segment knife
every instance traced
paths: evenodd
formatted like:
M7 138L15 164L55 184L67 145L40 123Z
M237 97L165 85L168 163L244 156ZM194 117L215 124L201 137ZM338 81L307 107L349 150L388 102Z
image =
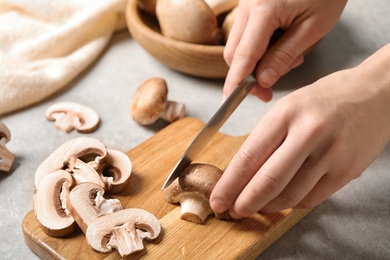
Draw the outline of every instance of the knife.
M169 186L176 178L178 178L183 171L195 158L203 149L217 132L242 101L256 84L256 81L254 77L256 68L253 73L249 76L240 84L236 88L225 101L209 121L203 128L195 138L180 159L166 180L161 190L163 190ZM268 48L272 45L284 34L284 30L280 28L275 31L270 40Z
M248 76L242 83L238 85L217 111L199 133L192 142L180 159L166 180L162 188L162 191L169 186L176 178L180 176L181 172L188 166L203 149L217 132L242 101L256 84L256 80L252 76Z

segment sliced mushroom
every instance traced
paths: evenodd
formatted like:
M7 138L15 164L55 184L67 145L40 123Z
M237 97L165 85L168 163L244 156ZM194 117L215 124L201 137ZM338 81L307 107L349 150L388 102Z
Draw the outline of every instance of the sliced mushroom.
M239 0L204 0L213 12L215 16L217 16L221 14L229 11L236 7L238 4Z
M34 189L33 200L34 210L36 217L45 233L54 237L63 237L72 233L76 227L73 217L69 215L69 212L66 206L67 197L69 196L69 192L73 184L73 177L66 171L62 170L58 170L44 177Z
M6 143L8 143L11 138L11 134L7 126L1 121L0 122L0 171L9 172L11 168L15 158L15 155L6 148Z
M70 159L76 157L96 169L100 166L100 164L103 159L107 154L107 150L105 145L97 139L84 137L80 137L68 141L59 147L42 162L38 168L35 175L35 186L37 186L42 178L47 175L57 170L62 169L64 170L69 168Z
M141 250L144 248L143 239L152 240L159 236L161 229L160 223L156 217L146 210L134 208L130 208L115 212L111 214L100 217L95 220L88 226L86 234L87 241L94 250L101 252L110 252L112 248L116 248L122 257Z
M167 37L181 41L200 44L220 44L220 32L218 26L217 18L211 9L204 0L158 0L156 6L156 15L163 35Z
M59 129L67 133L75 129L79 132L83 133L87 133L92 132L98 127L100 119L97 113L91 108L84 105L73 102L59 102L47 108L45 115L47 119L51 121L55 121L54 126Z
M169 186L163 192L165 200L170 203L181 203L181 219L201 224L203 223L208 216L214 213L210 206L209 201L210 195L215 185L222 175L222 170L217 167L208 164L194 163L185 168L182 174ZM228 219L229 217L227 213L215 214L215 217L224 219Z
M130 110L132 118L138 123L142 125L148 125L152 124L157 121L157 119L161 118L169 122L173 122L185 116L185 106L184 104L171 101L167 100L168 90L166 81L163 78L155 77L147 80L141 84L134 94L132 99L131 106Z
M86 233L87 227L89 225L96 219L101 216L115 212L123 209L121 202L117 199L105 199L103 195L104 195L104 189L100 186L95 183L85 182L75 186L71 191L67 201L67 206L69 210L70 214L75 220L84 233Z
M73 155L66 161L67 162L63 165L66 166L66 170L70 172L75 180L76 184L77 185L86 182L91 182L95 183L100 186L100 187L105 188L105 184L101 178L99 173L89 164L88 164L81 160L77 157L78 156Z
M100 169L97 169L100 174L100 178L104 181L105 186L108 193L117 193L123 190L127 186L130 179L131 174L132 170L132 163L129 157L125 153L112 149L108 149L108 153Z

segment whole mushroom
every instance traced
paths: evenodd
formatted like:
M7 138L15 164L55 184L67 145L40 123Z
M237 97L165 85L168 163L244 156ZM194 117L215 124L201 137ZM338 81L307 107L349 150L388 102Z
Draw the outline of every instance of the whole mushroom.
M8 143L11 138L11 134L7 126L1 121L0 122L0 171L9 172L11 168L15 158L15 155L6 148L6 143Z
M209 215L213 214L220 219L228 219L230 218L227 212L220 214L214 213L210 206L209 201L210 195L215 185L222 175L223 171L217 167L209 164L194 163L186 167L180 176L169 186L163 191L165 200L170 203L180 203L181 207L181 213L180 217L181 219L200 224L204 223L204 222Z
M218 25L217 18L213 12L204 0L158 0L156 7L156 15L163 35L170 38L181 41L200 44L220 44L220 32Z
M130 110L131 115L134 120L141 125L149 125L155 123L160 117L168 122L172 122L184 117L185 113L185 106L184 104L171 101L167 100L168 93L168 89L166 81L162 78L158 77L153 77L143 82L138 88L134 94L132 100Z

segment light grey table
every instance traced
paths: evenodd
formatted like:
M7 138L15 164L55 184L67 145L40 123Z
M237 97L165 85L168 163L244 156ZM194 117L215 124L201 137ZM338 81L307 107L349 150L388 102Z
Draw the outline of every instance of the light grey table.
M129 117L129 107L132 94L141 82L150 77L157 76L165 77L169 85L169 99L184 102L187 106L187 115L198 118L206 122L219 106L223 81L200 79L181 74L170 69L159 63L147 53L126 32L114 36L109 47L94 64L61 92L37 105L1 118L12 131L12 139L7 146L17 157L10 174L0 173L0 259L32 259L37 258L26 245L23 239L21 224L26 213L32 209L32 197L35 171L40 163L55 149L65 141L83 135L76 132L65 134L55 129L44 117L44 110L52 103L58 101L76 101L92 107L100 114L102 123L99 129L88 136L99 139L110 148L127 151L150 137L165 125L161 124L146 128L138 125ZM326 201L312 210L308 215L277 241L258 258L263 259L390 259L390 145L358 180L353 181ZM386 0L350 0L339 23L306 59L305 64L283 77L274 89L274 100L266 104L251 96L246 99L223 128L222 132L233 135L247 134L276 100L292 91L334 71L354 66L363 60L377 49L390 41L390 2Z

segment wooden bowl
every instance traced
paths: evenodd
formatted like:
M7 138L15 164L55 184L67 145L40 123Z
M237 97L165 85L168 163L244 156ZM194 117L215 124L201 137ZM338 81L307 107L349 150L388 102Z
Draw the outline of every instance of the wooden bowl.
M221 79L226 77L228 71L228 67L223 57L224 45L205 45L188 43L176 40L163 36L160 31L157 20L141 11L137 7L137 0L129 0L126 9L126 20L127 26L133 38L149 53L156 59L167 66L173 69L189 75L205 78Z

